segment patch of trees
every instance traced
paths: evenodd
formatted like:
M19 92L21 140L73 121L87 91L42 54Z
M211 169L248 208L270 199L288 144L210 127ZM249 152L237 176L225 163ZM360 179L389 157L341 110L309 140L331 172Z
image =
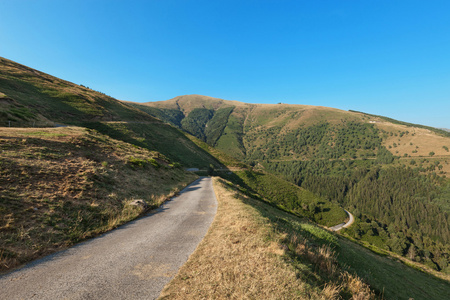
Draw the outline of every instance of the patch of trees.
M179 128L181 127L181 122L184 118L184 114L180 111L176 109L161 109L161 120L165 121Z
M240 158L238 159L243 160L246 154L246 149L244 145L243 138L243 126L242 121L232 114L229 114L228 121L219 139L215 142L215 147L236 158Z
M394 157L390 151L388 151L385 147L381 147L378 149L377 156L377 161L384 164L389 164L393 162L395 157Z
M256 160L272 160L287 157L291 158L300 157L329 159L346 158L354 159L358 157L363 157L365 158L375 156L375 151L381 147L381 140L378 130L371 124L350 121L342 124L334 125L327 123L321 123L310 126L301 127L285 134L280 134L281 127L272 127L247 133L246 137L247 145L247 155L246 160L249 162Z
M179 110L175 109L161 109L144 105L133 103L127 103L127 105L131 106L140 110L152 116L172 125L178 128L181 128L181 122L184 118L184 114Z
M130 105L139 109L155 117L180 129L182 129L212 146L215 146L217 141L221 136L228 122L228 119L234 108L235 107L229 107L221 108L216 111L204 108L197 108L191 111L186 118L180 110L174 109L157 108L131 103Z
M213 110L211 110L204 108L196 108L190 112L188 116L181 121L182 129L194 136L195 136L205 142L206 142L205 126L209 120L211 120L214 114Z

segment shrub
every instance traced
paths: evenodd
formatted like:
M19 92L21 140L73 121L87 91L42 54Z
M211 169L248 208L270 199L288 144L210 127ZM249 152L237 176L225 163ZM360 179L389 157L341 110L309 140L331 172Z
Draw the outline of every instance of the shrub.
M148 164L149 162L154 168L158 169L160 166L160 164L154 159L152 158L148 160Z
M146 162L145 160L138 158L136 158L132 156L131 155L128 159L128 164L130 164L133 168L138 167L143 168L145 166Z

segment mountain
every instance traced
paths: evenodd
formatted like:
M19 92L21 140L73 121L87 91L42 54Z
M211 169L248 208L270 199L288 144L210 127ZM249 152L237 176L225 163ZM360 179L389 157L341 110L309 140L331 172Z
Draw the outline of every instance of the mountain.
M386 146L393 155L408 153L412 157L427 156L432 149L436 155L447 155L446 150L441 147L448 143L449 133L435 129L435 133L428 127L399 122L394 122L384 117L351 111L344 111L332 108L302 105L274 104L251 104L197 95L187 95L178 97L165 101L142 103L128 103L132 106L140 109L195 136L213 146L250 163L266 159L291 160L321 158L325 159L374 157L379 146ZM397 150L388 147L395 142L395 137L401 135ZM379 136L378 131L386 132L387 137ZM305 135L311 139L305 140ZM431 137L424 140L424 136Z
M343 231L349 236L383 250L389 250L423 263L435 269L450 273L450 217L450 183L447 177L450 173L450 134L442 130L355 111L344 111L332 108L301 105L275 104L251 104L197 95L185 95L165 101L129 104L195 136L209 145L249 164L274 174L280 175L295 184L322 197L326 200L343 206L357 215L357 224Z
M138 109L89 88L74 84L0 57L0 115L3 126L0 142L2 162L0 176L2 202L0 206L2 217L0 226L2 262L2 267L7 269L111 228L138 215L142 211L129 208L129 202L136 197L146 200L152 207L191 177L178 167L194 167L217 172L240 183L241 188L263 201L329 226L342 222L347 216L337 204L333 204L312 193L270 174L253 172L248 166L210 147L194 137ZM30 240L13 238L26 232ZM283 192L273 193L273 186L283 187ZM262 180L267 188L261 191L259 184ZM227 167L233 168L238 175L230 171ZM34 249L28 249L28 244L33 244ZM41 171L40 166L47 166ZM137 188L132 182L138 183Z
M445 135L420 126L414 133L409 125L389 122L380 117L354 112L345 112L330 108L282 104L267 106L229 101L202 96L180 96L167 103L159 102L158 107L118 101L99 92L54 77L8 60L0 58L0 121L7 127L0 128L0 199L0 267L6 270L32 259L52 252L115 227L146 211L131 205L132 200L143 199L154 208L195 176L184 171L185 167L198 167L223 178L223 189L247 205L251 204L258 211L246 221L248 209L233 201L227 204L235 215L232 219L226 214L226 254L236 258L239 246L251 256L250 265L259 265L262 256L253 255L242 238L252 237L267 257L286 262L299 282L307 280L306 294L314 288L314 295L340 295L345 298L358 295L362 281L349 273L356 274L382 294L384 289L401 300L402 288L391 284L390 278L380 278L387 268L398 277L414 275L413 285L417 286L417 295L423 295L424 286L435 288L435 299L445 299L448 283L432 277L428 272L448 281L448 248L445 243L448 202L445 192L446 150L435 149L429 144L446 142ZM346 215L341 205L355 213L356 223L342 233L376 252L395 257L427 272L426 276L416 276L419 272L377 256L313 223L329 226L344 221ZM425 145L436 151L426 157L398 157L395 150L410 145L396 140L407 139L422 156ZM258 236L250 223L265 224ZM237 266L230 264L228 270L240 270ZM384 188L386 193L376 194ZM387 212L381 215L376 209Z

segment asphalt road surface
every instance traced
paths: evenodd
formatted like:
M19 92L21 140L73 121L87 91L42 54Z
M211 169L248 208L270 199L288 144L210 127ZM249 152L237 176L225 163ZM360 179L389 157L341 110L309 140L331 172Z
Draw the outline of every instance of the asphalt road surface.
M0 277L0 299L143 299L156 299L163 288L183 265L205 235L216 213L217 203L210 178L201 178L182 191L179 196L167 202L158 209L139 219L99 237L31 263L22 268Z
M345 210L349 217L349 220L346 224L345 222L334 226L330 228L333 231L338 231L343 228L346 228L353 224L354 220L354 218L352 214L349 211Z

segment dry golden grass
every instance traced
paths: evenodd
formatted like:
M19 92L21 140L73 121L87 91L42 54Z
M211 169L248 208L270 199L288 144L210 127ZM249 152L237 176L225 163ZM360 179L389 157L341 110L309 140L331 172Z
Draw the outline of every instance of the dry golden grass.
M341 293L345 292L354 294L345 282L349 281L338 273L334 282L324 283L313 283L302 278L313 276L322 276L317 274L311 275L302 274L302 268L295 264L288 254L290 246L294 245L296 254L318 263L317 272L330 272L326 277L338 272L333 253L329 247L324 246L317 251L306 245L306 240L298 234L279 231L276 224L271 223L255 206L256 200L251 199L244 196L228 186L221 180L214 178L214 187L219 204L216 217L207 234L196 250L174 278L165 288L161 294L160 299L341 299ZM363 293L368 297L359 299L373 299L373 294L370 290ZM269 206L262 204L267 209L275 209Z
M441 175L450 175L450 152L446 150L450 149L450 138L438 135L428 129L413 127L385 122L377 121L376 126L380 129L388 132L388 137L383 140L383 145L393 154L401 157L401 161L407 165L414 159L417 163L422 158L427 158L429 161L422 165L426 168L437 160L441 162L442 167L436 172ZM435 153L432 155L429 153Z
M356 300L360 300L373 299L374 296L368 285L362 282L361 279L347 272L344 272L341 276L342 279L344 283L343 285L352 295L352 299Z
M219 204L216 217L207 235L187 262L161 294L161 298L166 299L287 299L300 298L299 294L304 288L304 284L296 279L296 271L280 258L284 251L278 245L265 241L271 229L259 220L257 212L248 205L234 198L234 192L226 189L214 179L214 185Z
M446 151L443 146L450 148L450 138L437 135L429 130L422 128L411 127L384 122L374 124L379 128L389 132L393 132L394 134L383 141L383 145L387 147L394 155L402 155L406 153L412 157L420 157L418 156L428 157L430 152L434 152L436 156L450 156L450 152ZM410 133L400 136L400 132L408 132ZM394 142L398 146L393 147ZM416 149L417 152L413 153Z
M138 216L143 212L142 208L129 205L132 200L142 199L152 207L157 207L163 201L176 193L196 177L178 168L171 168L165 158L158 153L135 147L129 144L112 139L93 131L77 127L64 127L60 128L0 128L0 199L0 271L9 269L28 261L50 253L116 227ZM148 163L149 158L157 167ZM142 162L143 166L135 165Z

